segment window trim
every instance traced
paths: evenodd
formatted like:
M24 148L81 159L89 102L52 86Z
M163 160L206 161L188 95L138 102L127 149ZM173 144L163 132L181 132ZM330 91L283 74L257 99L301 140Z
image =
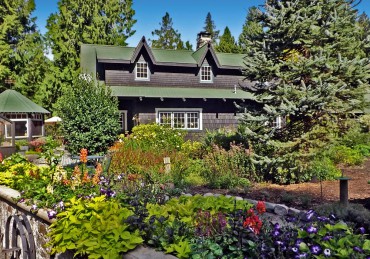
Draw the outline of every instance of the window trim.
M28 138L29 136L29 123L28 118L24 119L10 119L13 123L14 121L14 128L15 126L15 122L20 121L25 121L26 123L26 131L27 135L19 136L15 135L14 137L17 139L21 139ZM11 133L10 131L10 137L9 134L7 127L5 127L5 138L9 139L12 138Z
M200 82L203 83L213 83L213 74L212 67L209 65L202 65L200 68ZM202 79L203 73L203 68L209 68L210 74L210 78L211 79L207 80Z
M120 117L123 112L124 116L124 122L123 120L124 126L124 130L122 127L122 123L120 118L119 121L121 123L120 127L122 131L123 130L125 133L128 129L127 128L127 118L128 110L119 110L119 115Z
M138 61L135 66L135 80L140 81L150 81L150 72L148 64L148 62L144 61ZM137 68L138 70L138 64L144 64L146 65L147 77L143 78L145 77L138 77L138 73Z
M203 130L203 127L202 108L155 108L156 118L156 123L159 124L160 124L160 119L159 114L162 112L166 112L171 113L171 128L175 128L173 126L174 124L173 115L174 113L183 112L185 115L185 123L187 123L187 113L192 113L197 112L199 117L198 118L198 128L186 128L188 127L182 128L176 128L175 129L191 131L198 131Z

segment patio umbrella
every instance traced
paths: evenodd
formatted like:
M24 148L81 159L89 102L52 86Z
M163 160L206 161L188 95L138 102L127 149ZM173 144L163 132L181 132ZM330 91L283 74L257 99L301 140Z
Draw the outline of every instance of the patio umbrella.
M53 124L54 123L60 122L63 120L59 117L55 116L50 118L46 120L45 119L45 123Z

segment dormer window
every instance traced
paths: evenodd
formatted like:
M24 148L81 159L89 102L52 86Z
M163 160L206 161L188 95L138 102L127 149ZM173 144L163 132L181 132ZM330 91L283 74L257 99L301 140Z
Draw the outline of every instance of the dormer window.
M200 73L200 82L202 82L209 83L213 81L212 74L211 66L207 65L203 65L201 68Z
M148 63L146 62L137 62L136 67L136 75L135 79L138 80L149 80L149 74Z

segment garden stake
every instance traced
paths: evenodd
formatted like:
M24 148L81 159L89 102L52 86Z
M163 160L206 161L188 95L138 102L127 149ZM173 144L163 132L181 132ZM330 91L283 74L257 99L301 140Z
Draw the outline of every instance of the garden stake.
M345 207L349 206L348 205L348 181L351 179L348 177L343 176L343 171L342 170L342 175L340 178L339 176L340 186L340 204Z

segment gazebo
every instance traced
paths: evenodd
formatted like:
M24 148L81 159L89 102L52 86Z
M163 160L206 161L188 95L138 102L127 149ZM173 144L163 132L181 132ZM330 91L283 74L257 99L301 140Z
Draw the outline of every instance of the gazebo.
M6 90L0 94L0 115L1 115L14 123L14 135L16 139L26 139L30 141L34 138L40 137L45 135L44 124L44 115L51 113L40 106L36 104L26 97L14 90ZM12 138L11 129L5 126L5 140L8 140Z

